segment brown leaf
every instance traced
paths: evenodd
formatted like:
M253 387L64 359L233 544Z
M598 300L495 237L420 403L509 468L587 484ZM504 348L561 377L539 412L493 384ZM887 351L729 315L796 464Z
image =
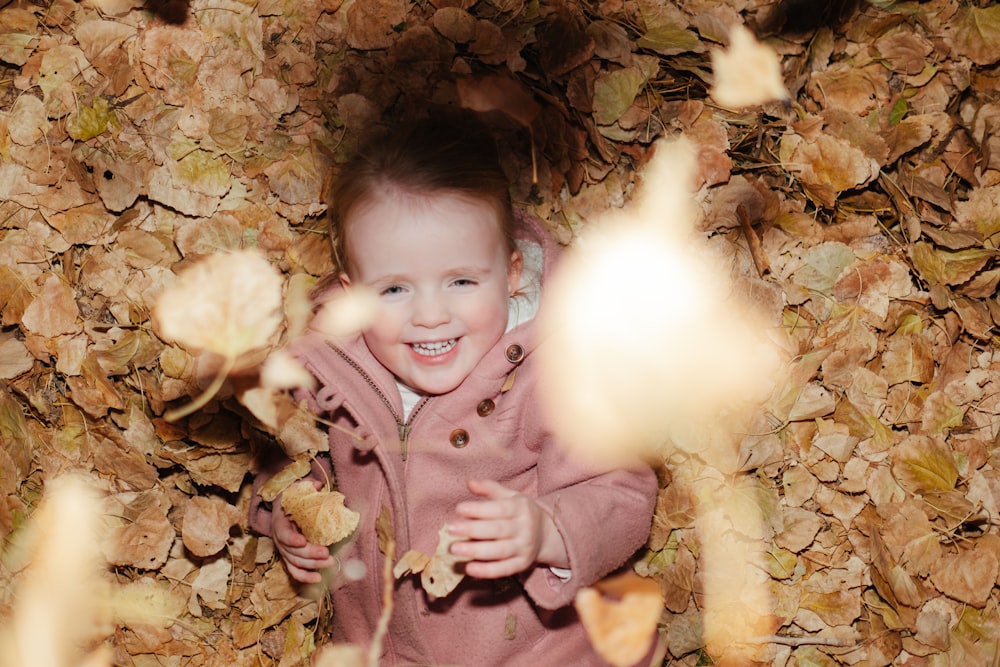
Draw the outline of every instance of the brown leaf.
M897 384L902 382L927 383L933 378L934 368L933 350L925 337L907 333L891 335L887 342L888 346L881 358L882 364L882 376L890 384Z
M838 193L864 185L878 175L879 169L877 162L869 157L862 151L848 142L826 134L806 139L797 134L787 134L782 137L780 152L781 161L785 168L794 173L808 186L817 186L816 192L822 192L824 188L829 188L830 194L822 196L821 201L824 205L832 205Z
M254 586L250 596L250 600L257 615L263 622L265 627L271 627L282 621L293 611L303 605L305 601L299 597L283 564L277 561Z
M781 513L783 528L775 537L775 544L795 553L799 553L811 545L824 522L816 513L796 507L782 509Z
M810 96L825 108L839 108L860 115L864 115L888 98L889 89L886 70L881 64L860 67L844 62L835 64L827 69L812 73L807 88Z
M977 547L970 549L964 549L955 554L945 554L935 565L930 574L930 580L939 591L952 598L982 609L989 599L1000 569L1000 562L994 549L982 548Z
M25 310L21 322L26 330L46 338L52 338L60 335L80 332L82 328L79 319L80 314L75 298L74 290L56 274L50 274L41 285L41 289Z
M198 67L206 51L205 40L200 31L172 25L158 25L144 31L142 35L141 63L143 72L151 85L162 90L166 103L183 106L191 92L196 81Z
M101 440L94 454L94 468L103 475L119 484L123 484L127 488L140 491L153 489L158 481L157 469L149 463L141 451L126 447L106 438Z
M347 10L347 42L353 48L364 50L384 49L393 43L394 28L406 22L406 3L402 0L371 0L366 2L354 2Z
M981 65L990 65L1000 59L1000 10L999 6L991 6L982 8L975 6L969 6L960 8L954 27L954 41L955 49L961 54L969 57L975 63Z
M475 36L477 19L464 9L460 7L446 7L439 8L434 14L432 20L435 29L448 40L461 44L469 43Z
M213 556L225 547L230 537L230 528L239 521L241 514L237 508L217 497L195 496L185 506L181 535L185 546L197 557Z
M903 487L914 493L925 493L931 491L948 491L953 489L957 480L958 472L952 455L947 445L939 438L911 435L892 450L893 474Z
M920 34L904 30L892 32L878 40L875 45L881 55L889 64L893 71L909 75L916 75L923 71L925 64L925 58L933 52L933 45Z
M163 508L155 504L148 504L147 497L139 496L138 500L129 506L125 506L117 512L127 511L125 519L112 528L102 545L102 549L109 563L113 565L131 566L141 570L155 570L165 563L175 539L176 533ZM133 505L138 512L133 513Z
M283 160L277 161L267 166L264 170L271 188L288 204L309 204L321 201L321 191L326 170L322 160L312 150L302 150Z
M34 359L24 344L16 338L13 332L0 332L0 380L10 380L28 371L33 367Z
M286 466L279 472L269 477L262 487L258 491L264 501L271 502L289 486L309 473L311 469L311 464L310 460L305 458L295 460Z
M555 5L538 37L538 46L541 66L548 76L560 77L589 60L593 56L595 45L594 41L587 33L585 27L587 22L581 10L573 4Z

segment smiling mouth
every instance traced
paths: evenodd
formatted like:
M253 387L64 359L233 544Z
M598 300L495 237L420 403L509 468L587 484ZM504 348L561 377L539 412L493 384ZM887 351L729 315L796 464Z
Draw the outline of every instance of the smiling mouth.
M441 355L447 353L457 345L458 340L453 338L448 340L425 343L414 343L409 345L418 355L429 357Z

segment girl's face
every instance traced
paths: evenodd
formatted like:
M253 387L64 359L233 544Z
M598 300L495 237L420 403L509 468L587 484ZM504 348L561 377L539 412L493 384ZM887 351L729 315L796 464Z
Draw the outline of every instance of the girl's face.
M426 394L441 394L455 389L503 334L507 324L509 297L520 283L521 254L508 252L496 211L489 203L450 193L410 194L394 191L361 203L350 212L346 227L347 273L341 276L342 282L374 289L380 306L374 323L362 335L373 355L405 385Z

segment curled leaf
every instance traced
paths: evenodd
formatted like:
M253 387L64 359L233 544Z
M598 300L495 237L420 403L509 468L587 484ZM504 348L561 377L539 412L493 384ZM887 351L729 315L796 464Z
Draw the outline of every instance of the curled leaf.
M393 571L396 579L409 573L420 574L422 587L432 598L444 598L455 589L465 576L461 563L465 560L451 553L450 545L465 538L450 534L445 525L439 530L439 541L435 553L431 556L416 550L410 550L398 561Z
M309 480L300 480L289 486L282 494L282 508L297 525L308 540L314 544L331 545L344 539L354 531L359 523L360 515L344 505L344 495L336 491L317 491Z

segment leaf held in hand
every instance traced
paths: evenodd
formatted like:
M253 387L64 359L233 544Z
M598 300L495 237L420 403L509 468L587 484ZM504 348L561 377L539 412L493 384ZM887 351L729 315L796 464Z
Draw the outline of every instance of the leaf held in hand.
M356 529L361 515L345 506L343 494L336 491L317 491L308 480L301 480L294 483L286 489L282 495L282 507L289 517L293 519L307 539L313 544L331 545L349 536Z

